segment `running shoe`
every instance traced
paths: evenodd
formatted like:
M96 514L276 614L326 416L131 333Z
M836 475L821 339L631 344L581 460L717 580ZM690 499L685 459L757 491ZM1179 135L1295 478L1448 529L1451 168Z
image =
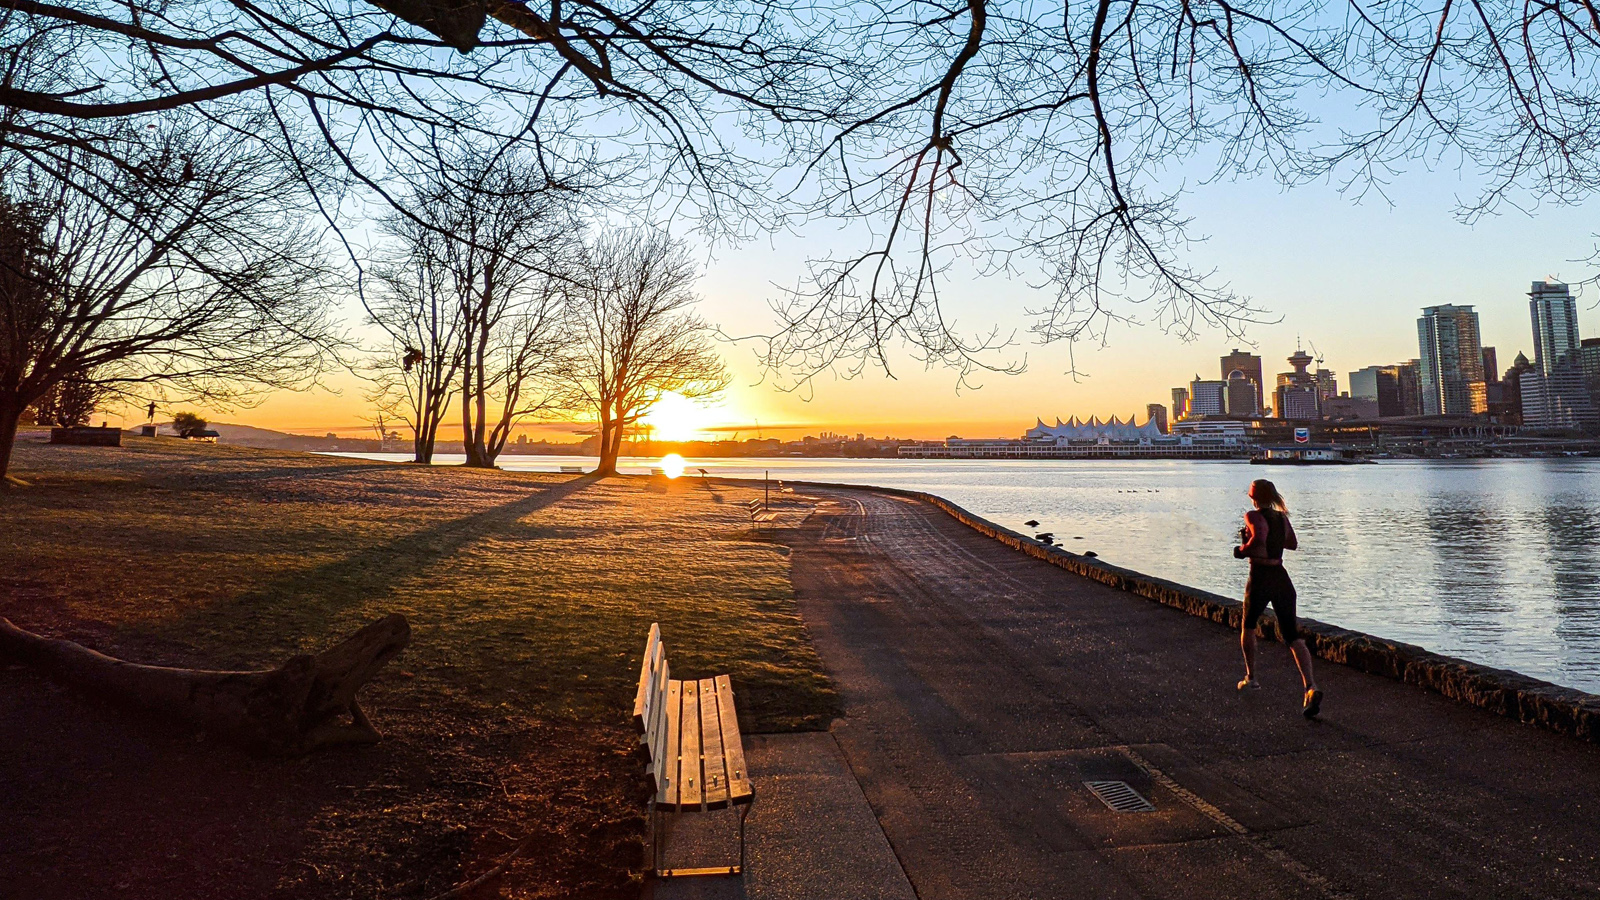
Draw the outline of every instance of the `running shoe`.
M1236 687L1240 692L1250 689L1257 689L1261 686L1255 679L1247 678L1238 682Z
M1306 692L1304 700L1303 715L1308 719L1313 719L1319 714L1323 693L1320 689L1311 689Z

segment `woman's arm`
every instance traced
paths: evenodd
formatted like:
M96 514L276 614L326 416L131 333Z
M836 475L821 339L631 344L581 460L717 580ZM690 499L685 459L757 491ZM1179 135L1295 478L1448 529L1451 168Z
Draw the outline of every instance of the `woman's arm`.
M1285 538L1284 547L1287 550L1298 550L1298 543L1296 535L1288 516L1284 515Z
M1249 536L1246 542L1235 549L1235 558L1260 557L1265 557L1265 543L1267 530L1264 516L1257 510L1250 510L1245 515L1246 526L1249 532Z

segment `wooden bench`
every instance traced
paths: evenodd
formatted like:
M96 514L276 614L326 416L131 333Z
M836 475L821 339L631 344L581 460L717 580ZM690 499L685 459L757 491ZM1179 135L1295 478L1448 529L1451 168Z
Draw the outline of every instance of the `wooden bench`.
M652 869L658 877L741 874L745 864L745 820L755 797L745 764L730 678L726 675L697 680L672 680L659 625L652 624L647 642L632 716L648 755L648 772L654 792L651 801ZM739 865L717 867L665 869L660 866L665 841L662 827L666 815L731 807L739 806Z
M563 465L559 467L559 472L562 474L583 474L584 471L581 465Z
M749 501L746 505L752 524L771 522L776 518L776 514L762 498L756 498Z

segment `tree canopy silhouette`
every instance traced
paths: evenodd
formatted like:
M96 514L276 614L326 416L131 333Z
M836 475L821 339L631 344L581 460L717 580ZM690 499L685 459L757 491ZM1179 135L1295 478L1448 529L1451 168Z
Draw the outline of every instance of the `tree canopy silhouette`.
M769 364L802 372L888 363L887 348L907 343L928 361L1004 368L1008 334L951 322L943 300L954 265L1036 274L1049 289L1032 326L1041 340L1094 337L1113 319L1137 317L1186 334L1206 324L1234 330L1261 314L1197 258L1178 192L1161 180L1179 162L1205 177L1266 173L1290 183L1327 176L1363 190L1417 160L1472 168L1486 187L1462 209L1468 217L1521 194L1572 202L1594 191L1600 142L1600 11L1593 0L1490 5L1479 0L1110 0L1045 5L1021 0L784 0L373 0L0 0L2 143L38 161L73 148L99 148L107 122L185 108L207 117L248 108L265 115L261 128L238 135L299 154L333 152L351 182L406 209L394 180L437 154L440 135L530 147L553 168L587 167L603 191L599 205L647 220L669 214L720 240L822 217L856 224L857 246L814 262L805 276L774 300L780 323L766 347Z
M325 302L332 280L318 232L304 226L303 171L251 142L227 142L222 126L207 128L182 118L151 128L126 128L108 148L120 158L74 150L47 166L0 155L0 348L0 476L5 475L21 412L57 385L92 373L96 384L112 389L218 402L244 402L260 389L303 385L313 380L331 363L339 335Z

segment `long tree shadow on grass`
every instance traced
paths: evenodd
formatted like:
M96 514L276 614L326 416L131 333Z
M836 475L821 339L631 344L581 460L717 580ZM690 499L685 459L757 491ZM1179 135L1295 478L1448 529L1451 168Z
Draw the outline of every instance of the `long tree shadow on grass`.
M361 549L340 559L288 574L253 589L148 626L151 637L189 648L207 647L206 666L264 664L263 654L312 652L329 644L373 618L391 611L381 604L398 585L423 574L473 543L511 527L524 517L584 491L598 480L593 475L547 486L528 497L405 534L389 542ZM210 658L216 653L228 658Z
M236 465L234 460L220 459L203 461L171 472L154 479L153 483L177 483L187 487L210 485L229 487L274 481L287 477L301 478L356 474L364 475L402 469L415 470L422 468L413 463L385 463L363 462L350 464L312 465L288 465L271 468Z

